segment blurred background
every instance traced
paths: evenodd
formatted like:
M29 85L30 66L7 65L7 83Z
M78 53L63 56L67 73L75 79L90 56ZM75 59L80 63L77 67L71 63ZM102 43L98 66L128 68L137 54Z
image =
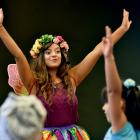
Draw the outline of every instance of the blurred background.
M30 61L29 51L34 43L35 39L46 33L53 34L57 34L62 35L65 40L69 43L70 49L70 57L71 65L73 66L81 61L101 40L104 35L104 29L105 25L109 25L113 31L121 25L122 17L123 10L124 8L130 12L130 18L133 22L130 29L123 37L115 46L114 52L116 57L117 64L120 74L123 79L130 77L136 80L139 85L140 83L140 61L140 15L140 5L138 0L92 0L94 1L86 0L44 0L14 0L10 1L6 0L0 0L0 7L2 7L4 12L4 26L15 40L26 55L28 60ZM109 126L109 125L106 121L105 115L102 111L102 105L100 100L100 96L101 90L105 84L104 71L104 62L102 56L93 71L89 75L82 83L77 89L77 95L79 99L79 112L80 118L79 125L83 126L88 132L91 137L91 140L99 140L103 139L103 137ZM15 63L14 59L11 55L6 49L1 40L0 42L0 104L2 104L6 97L8 92L12 90L7 83L8 79L7 69L7 65L11 63Z

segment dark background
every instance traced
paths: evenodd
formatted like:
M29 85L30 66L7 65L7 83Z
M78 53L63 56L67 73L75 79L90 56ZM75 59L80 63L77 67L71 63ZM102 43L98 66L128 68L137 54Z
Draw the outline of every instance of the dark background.
M123 79L130 77L134 79L140 84L140 54L139 56L140 48L140 4L135 0L93 0L95 1L85 0L40 0L0 0L0 5L3 9L4 13L4 26L15 40L23 51L30 61L29 51L33 44L35 39L41 35L46 33L55 34L59 34L63 36L65 40L69 43L70 47L70 58L72 66L78 63L85 57L87 53L91 51L101 39L104 34L104 29L105 25L109 25L113 31L121 24L123 8L130 11L130 18L133 22L131 28L115 46L116 46L114 50L119 71L122 78ZM101 109L100 94L102 88L105 84L104 75L104 62L102 56L95 68L77 89L77 95L79 99L79 108L80 120L79 125L83 126L88 132L91 137L91 140L99 140L103 139L103 137L109 125L106 121L104 114ZM15 63L14 59L11 55L0 40L0 105L7 96L8 92L12 90L8 85L7 65L10 63Z

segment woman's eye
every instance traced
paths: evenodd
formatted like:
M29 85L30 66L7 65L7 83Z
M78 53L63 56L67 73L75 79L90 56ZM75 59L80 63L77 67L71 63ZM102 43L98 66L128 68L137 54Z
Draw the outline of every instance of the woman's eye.
M58 54L62 52L60 50L56 50L57 55Z
M46 54L48 55L52 53L49 51L45 51L45 55Z

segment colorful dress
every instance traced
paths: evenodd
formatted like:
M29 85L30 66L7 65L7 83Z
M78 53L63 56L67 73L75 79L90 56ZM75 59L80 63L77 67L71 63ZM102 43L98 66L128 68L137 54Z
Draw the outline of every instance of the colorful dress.
M62 83L58 83L52 90L52 95L53 93L52 99L52 103L50 106L48 103L43 96L44 95L38 94L37 93L37 97L40 99L47 111L47 117L45 123L44 128L42 131L42 139L40 140L88 140L90 139L87 133L84 129L77 125L76 125L79 119L78 114L78 101L76 95L74 94L72 98L72 103L68 102L67 91ZM18 74L17 67L16 69L16 64L10 64L8 67L8 72L9 78L8 82L10 86L12 86L15 91L17 86L19 92L19 89L24 89L24 93L25 91L25 90ZM22 86L22 88L20 88L18 87ZM15 72L15 77L14 75ZM18 82L18 86L17 84Z

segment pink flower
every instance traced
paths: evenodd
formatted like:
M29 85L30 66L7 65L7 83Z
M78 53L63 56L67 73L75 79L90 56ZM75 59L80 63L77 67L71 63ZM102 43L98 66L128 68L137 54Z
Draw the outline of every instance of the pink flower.
M56 39L57 37L60 41L61 43L64 39L63 40L62 36L57 36Z
M59 44L58 43L63 41L63 40L62 36L56 36L53 41L55 44Z
M56 44L57 44L61 41L57 38L54 38L53 42Z
M69 47L66 41L63 41L60 45L60 47L65 49L66 51L67 52L69 48Z

